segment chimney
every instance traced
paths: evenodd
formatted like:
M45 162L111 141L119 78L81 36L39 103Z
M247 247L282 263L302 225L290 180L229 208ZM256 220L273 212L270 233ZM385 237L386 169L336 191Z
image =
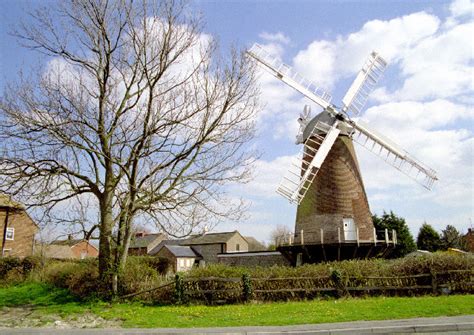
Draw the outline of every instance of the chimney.
M205 225L202 232L202 235L206 235L208 233L208 229L209 230L207 225Z
M68 241L71 241L73 238L72 234L68 234Z

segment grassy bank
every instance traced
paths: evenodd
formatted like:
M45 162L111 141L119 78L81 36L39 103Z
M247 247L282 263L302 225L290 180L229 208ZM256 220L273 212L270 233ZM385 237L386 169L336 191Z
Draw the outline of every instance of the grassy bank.
M0 308L28 306L34 309L35 313L44 315L53 314L64 316L78 316L84 313L91 313L106 319L120 319L122 327L205 327L228 326L286 325L365 320L375 320L422 317L448 316L474 314L474 295L459 295L434 297L430 296L406 298L389 298L383 297L360 299L319 300L295 302L275 303L260 303L241 305L213 306L150 306L137 303L131 303L109 304L98 301L84 302L79 301L65 290L54 288L50 286L35 283L11 287L0 288Z

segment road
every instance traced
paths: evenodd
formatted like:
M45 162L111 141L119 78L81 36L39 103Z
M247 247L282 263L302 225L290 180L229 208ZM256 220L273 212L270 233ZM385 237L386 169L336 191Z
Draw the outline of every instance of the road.
M219 335L272 335L289 334L293 335L300 334L350 334L352 335L361 334L454 334L458 335L465 334L474 334L474 315L466 316L406 319L396 320L372 321L363 321L325 324L305 325L274 327L236 327L214 328L168 329L163 328L159 329L58 329L34 328L0 329L0 334L5 335L50 335L54 334L69 335L95 334L108 335L135 335L168 334L185 335L183 334L202 335L206 334Z

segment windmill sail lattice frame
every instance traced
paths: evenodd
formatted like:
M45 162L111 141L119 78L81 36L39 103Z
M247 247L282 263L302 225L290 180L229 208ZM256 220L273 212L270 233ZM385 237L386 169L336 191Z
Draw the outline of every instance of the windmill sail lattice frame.
M426 166L384 136L368 128L363 122L351 120L349 115L359 115L365 105L370 94L383 73L387 65L386 61L375 52L372 52L342 100L343 107L339 108L331 103L331 95L326 92L310 81L306 79L290 67L274 57L258 44L254 44L247 52L261 66L274 76L299 92L317 104L334 117L335 122L331 125L321 122L316 123L306 139L303 139L304 146L301 158L283 179L277 191L291 202L297 203L301 202L342 129L356 142L411 178L429 190L438 178L434 170Z

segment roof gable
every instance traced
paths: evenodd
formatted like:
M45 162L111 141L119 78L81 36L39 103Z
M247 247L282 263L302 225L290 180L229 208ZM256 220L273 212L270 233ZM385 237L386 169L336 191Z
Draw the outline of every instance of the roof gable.
M0 194L0 207L10 208L15 209L19 209L23 210L25 209L24 205L11 199L8 195L4 194Z
M83 239L67 239L65 240L56 240L51 242L50 245L64 246L73 247L80 243L84 242L88 244L97 250L98 249L87 240Z
M245 241L245 238L237 231L233 231L233 232L211 233L207 233L203 235L199 235L191 236L188 240L183 243L183 245L189 245L210 244L219 244L226 243L233 237L237 234L242 237Z
M144 248L149 247L147 246L158 238L162 237L165 234L159 233L155 233L157 234L150 234L143 236L138 237L134 237L130 243L129 249L130 248Z

